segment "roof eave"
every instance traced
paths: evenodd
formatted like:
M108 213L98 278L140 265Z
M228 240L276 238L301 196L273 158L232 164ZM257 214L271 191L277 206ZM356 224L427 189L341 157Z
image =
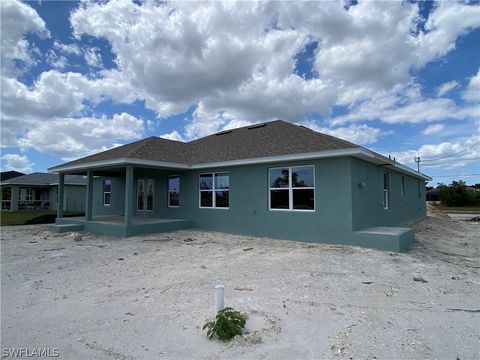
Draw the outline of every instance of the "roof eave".
M349 156L355 157L375 164L393 167L398 171L425 180L431 180L431 178L408 167L392 160L386 159L382 156L362 147L304 153L244 159L223 161L207 163L193 164L185 164L130 158L121 158L74 165L60 165L47 169L52 173L65 173L71 171L81 171L98 169L106 167L129 165L136 165L158 167L187 170L191 169L195 170L198 169L217 168L231 166L238 166L280 162L338 157Z

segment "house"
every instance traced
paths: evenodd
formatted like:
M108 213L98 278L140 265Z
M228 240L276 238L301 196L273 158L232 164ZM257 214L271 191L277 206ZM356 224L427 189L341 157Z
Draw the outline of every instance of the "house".
M0 182L1 182L17 177L25 175L25 174L20 172L14 171L6 171L4 172L0 172Z
M54 230L67 231L83 229L95 233L122 236L169 231L191 227L224 232L312 242L350 244L396 251L406 250L414 241L413 230L403 226L408 222L424 218L426 214L425 183L428 177L399 163L352 143L283 121L279 120L266 123L224 131L187 143L152 137L53 167L48 170L59 174L60 199L66 174L87 175L86 214L84 218L63 218L60 208Z
M439 201L438 193L438 189L434 188L427 191L426 192L426 201L435 201L435 202Z
M57 210L58 175L49 173L36 172L31 174L21 176L9 179L1 182L2 194L2 210L12 211L23 210ZM63 210L75 212L83 212L85 209L86 185L86 178L80 175L69 175L65 177L64 183Z

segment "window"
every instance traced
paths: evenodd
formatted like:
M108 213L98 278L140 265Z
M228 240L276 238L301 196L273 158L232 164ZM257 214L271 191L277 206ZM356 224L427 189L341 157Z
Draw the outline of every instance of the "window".
M146 197L145 201L146 205L146 210L149 211L153 211L153 200L154 186L153 179L146 179Z
M106 206L110 206L111 204L111 181L110 179L107 179L103 180L103 205Z
M406 187L405 189L405 176L402 176L401 181L401 192L402 196L405 196L406 192L405 191Z
M33 198L33 189L31 188L27 188L26 191L25 201L28 202L32 202Z
M178 207L179 205L179 185L180 179L178 175L168 176L168 206L171 207Z
M315 191L314 166L299 166L297 167L273 168L269 169L269 180L270 210L310 211L316 210L314 205Z
M140 211L144 211L144 199L145 195L144 186L144 180L138 180L137 183L137 210Z
M388 172L384 172L383 175L383 205L384 209L389 209L389 174Z
M201 208L229 208L229 177L228 173L210 173L206 174L200 174L199 179L199 200Z

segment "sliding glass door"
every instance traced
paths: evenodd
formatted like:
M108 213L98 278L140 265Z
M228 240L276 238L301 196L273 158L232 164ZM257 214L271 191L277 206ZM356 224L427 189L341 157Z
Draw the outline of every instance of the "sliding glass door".
M154 205L154 183L153 179L137 179L137 193L136 197L137 207L137 212L144 213L147 211L153 211Z

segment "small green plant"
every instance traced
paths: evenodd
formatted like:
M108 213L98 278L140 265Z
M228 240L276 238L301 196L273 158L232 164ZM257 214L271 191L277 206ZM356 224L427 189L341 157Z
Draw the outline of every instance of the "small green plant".
M208 339L212 339L216 336L223 341L227 341L231 340L234 336L242 334L245 326L246 320L244 315L230 307L227 307L222 310L218 312L214 321L207 322L204 326L203 330L207 329L207 335Z

